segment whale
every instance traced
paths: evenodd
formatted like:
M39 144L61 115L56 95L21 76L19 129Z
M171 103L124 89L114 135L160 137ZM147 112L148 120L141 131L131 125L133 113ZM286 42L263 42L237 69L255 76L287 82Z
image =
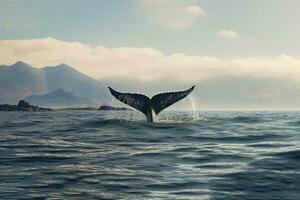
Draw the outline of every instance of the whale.
M148 97L142 94L132 93L125 93L119 92L109 87L108 88L111 94L118 100L123 103L128 105L137 110L141 112L145 115L148 122L155 122L157 119L157 115L166 108L172 105L188 96L193 90L194 90L195 86L194 84L192 87L188 89L183 91L171 92L160 93L155 95L151 98Z

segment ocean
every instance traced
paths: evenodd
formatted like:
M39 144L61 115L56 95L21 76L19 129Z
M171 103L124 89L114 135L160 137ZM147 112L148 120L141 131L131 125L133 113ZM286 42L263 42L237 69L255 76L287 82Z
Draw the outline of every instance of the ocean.
M53 112L0 112L0 199L198 199L300 199L300 112L240 111L200 111L195 113L170 111L161 113L159 123L149 123L137 112L125 111L55 111Z

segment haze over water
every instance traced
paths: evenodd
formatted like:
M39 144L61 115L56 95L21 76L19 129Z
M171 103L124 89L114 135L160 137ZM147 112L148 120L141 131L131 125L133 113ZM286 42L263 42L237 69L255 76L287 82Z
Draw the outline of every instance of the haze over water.
M198 112L196 120L190 112L163 112L158 123L145 123L143 116L135 112L66 111L31 113L15 112L0 112L0 199L15 199L153 199L158 198L171 199L297 199L300 195L300 176L299 172L300 162L300 112L211 112Z

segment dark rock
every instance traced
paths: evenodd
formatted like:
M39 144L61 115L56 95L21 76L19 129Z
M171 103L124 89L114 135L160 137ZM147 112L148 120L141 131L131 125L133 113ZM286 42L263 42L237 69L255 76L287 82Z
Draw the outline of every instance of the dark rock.
M0 111L16 111L17 109L16 110L17 106L16 105L2 104L4 105L0 105Z
M37 111L50 111L53 109L39 107L37 106L31 105L27 102L23 100L22 100L20 101L19 101L18 105L10 105L8 104L0 105L0 111L30 111L28 112Z
M19 101L19 102L17 106L17 110L20 111L33 111L33 106L32 106L27 102L23 100Z
M112 110L117 111L131 111L133 110L128 108L122 107L116 107L104 105L102 106L97 110L102 111L100 110L104 111L108 111Z

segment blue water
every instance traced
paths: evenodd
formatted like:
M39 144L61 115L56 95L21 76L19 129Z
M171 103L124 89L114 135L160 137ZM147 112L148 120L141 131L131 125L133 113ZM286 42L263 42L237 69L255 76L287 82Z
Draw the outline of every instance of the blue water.
M143 117L135 112L66 111L57 111L40 113L0 112L0 199L185 199L300 199L300 112L198 112L198 118L187 112L170 112L162 113L159 123L148 123L143 121Z

